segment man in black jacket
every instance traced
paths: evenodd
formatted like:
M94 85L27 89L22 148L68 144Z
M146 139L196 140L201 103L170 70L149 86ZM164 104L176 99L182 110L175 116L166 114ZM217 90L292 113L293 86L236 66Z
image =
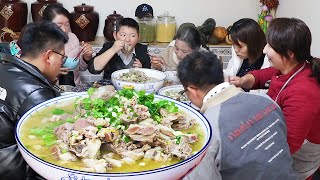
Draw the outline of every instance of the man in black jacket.
M32 171L23 159L18 149L14 134L15 126L17 122L23 114L36 105L49 99L60 96L60 93L52 86L57 77L61 66L66 58L64 50L64 44L68 41L68 37L56 24L49 22L42 22L40 23L31 23L26 25L23 30L17 43L21 50L21 59L7 54L0 54L0 70L1 74L0 79L0 179L33 179Z

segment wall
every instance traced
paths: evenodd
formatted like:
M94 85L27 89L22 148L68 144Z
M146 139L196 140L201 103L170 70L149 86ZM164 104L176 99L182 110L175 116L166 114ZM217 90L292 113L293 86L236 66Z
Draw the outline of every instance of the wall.
M320 16L318 13L320 5L320 1L318 0L307 0L303 1L297 0L280 0L280 5L278 9L277 17L295 17L300 19L304 21L309 27L311 31L313 40L312 45L311 52L313 56L320 57L320 25L319 20Z
M154 12L154 16L160 15L167 11L171 14L175 16L178 25L184 22L192 22L197 26L202 24L207 18L211 17L215 19L218 26L228 26L240 18L244 17L257 18L257 4L258 0L237 0L239 1L231 0L119 0L115 1L103 0L57 0L62 3L63 3L64 7L71 12L73 11L73 6L78 5L82 3L86 3L88 5L93 5L95 9L100 15L100 21L97 36L103 36L103 32L104 22L105 18L115 10L120 14L126 17L134 17L135 10L137 6L143 3L150 4L153 8ZM37 0L23 0L28 3L29 9L30 10L31 3L35 2ZM29 13L29 22L31 19L30 12ZM243 9L247 9L244 12Z
M103 36L104 19L115 10L125 17L134 17L134 13L137 6L143 3L149 4L153 7L155 16L160 15L166 11L175 16L178 25L184 22L194 22L197 26L202 24L206 18L213 17L216 21L218 26L223 26L227 27L240 18L247 17L257 19L257 15L260 11L259 7L260 5L259 0L182 0L119 0L115 1L101 0L57 0L62 3L63 3L65 8L67 8L70 12L73 11L73 6L83 3L94 6L96 11L100 13L100 22L97 36ZM319 0L309 0L305 1L295 0L280 0L280 5L277 12L277 17L296 17L302 19L310 28L313 36L312 55L320 57L320 26L318 17L320 17L317 13L320 2ZM29 11L31 3L35 2L37 0L23 0L28 3ZM30 12L29 13L29 22L31 19Z

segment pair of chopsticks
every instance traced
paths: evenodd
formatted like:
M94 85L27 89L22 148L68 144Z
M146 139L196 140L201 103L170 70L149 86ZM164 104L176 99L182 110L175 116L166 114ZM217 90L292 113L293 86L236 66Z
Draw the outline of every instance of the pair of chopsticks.
M83 49L81 48L77 55L73 60L73 61L77 61L79 59L80 55L81 54Z
M61 88L57 85L53 85L53 88L57 90L57 91L61 93L65 92L65 90Z

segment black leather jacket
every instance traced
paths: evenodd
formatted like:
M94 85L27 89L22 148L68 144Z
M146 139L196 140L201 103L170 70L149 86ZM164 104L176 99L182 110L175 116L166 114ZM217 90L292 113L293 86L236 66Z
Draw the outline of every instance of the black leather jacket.
M0 79L0 179L12 179L16 180L25 179L34 179L30 177L32 172L23 159L18 149L14 134L15 126L23 114L36 105L49 99L59 96L61 95L41 73L38 68L28 63L10 55L4 54L0 54L0 70L1 74Z

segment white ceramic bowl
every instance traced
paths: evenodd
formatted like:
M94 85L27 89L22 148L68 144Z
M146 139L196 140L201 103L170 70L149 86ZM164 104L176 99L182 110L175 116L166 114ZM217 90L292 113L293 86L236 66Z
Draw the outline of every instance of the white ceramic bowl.
M162 87L163 88L159 89L158 94L164 96L169 97L176 100L177 98L178 95L179 97L178 92L179 92L185 89L184 88L182 85L174 85L170 86ZM187 101L183 101L186 102L190 102L188 99Z
M202 126L203 130L203 136L205 139L204 145L201 150L189 158L176 164L152 170L138 172L128 173L97 173L87 172L66 168L52 164L43 160L39 158L33 154L24 146L20 140L20 134L21 128L29 118L35 114L38 111L49 106L60 104L59 105L73 101L77 98L87 96L87 93L76 93L70 94L52 99L42 103L36 106L23 115L19 121L16 128L15 135L18 145L19 150L26 161L36 172L45 178L50 180L57 179L73 179L118 180L151 180L157 180L180 179L188 173L192 171L200 162L205 154L211 139L212 133L210 125L204 116L196 110L185 104L166 97L155 95L155 100L164 99L175 102L179 109L191 116Z
M70 70L74 70L78 65L80 61L78 60L80 59L73 60L76 58L72 58L68 57L66 61L62 66L64 68L69 68Z
M183 90L184 90L184 89L183 85L174 85L170 86L163 87L158 91L158 95L165 96L176 100L177 99L177 95L174 95L177 93ZM197 110L201 110L198 107L191 103L191 102L187 97L188 96L184 95L186 97L185 100L182 98L180 101L187 104L188 105L192 107ZM169 93L169 91L175 92L173 93Z
M138 83L130 82L119 80L119 77L124 73L128 73L130 69L124 69L116 71L111 74L111 79L114 86L116 90L122 89L125 87L132 88L136 90L137 91L145 90L147 92L151 93L156 92L163 86L165 78L166 78L166 74L160 71L152 69L142 68L135 68L135 70L141 71L145 73L148 77L150 77L158 79L159 80L155 82L143 83Z
M177 71L166 71L163 73L165 73L167 77L166 78L165 80L174 85L179 84L180 84L180 81L177 75Z

